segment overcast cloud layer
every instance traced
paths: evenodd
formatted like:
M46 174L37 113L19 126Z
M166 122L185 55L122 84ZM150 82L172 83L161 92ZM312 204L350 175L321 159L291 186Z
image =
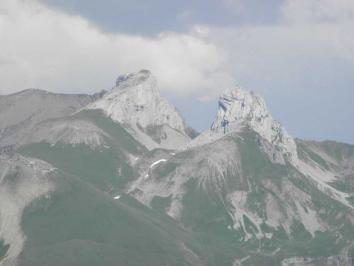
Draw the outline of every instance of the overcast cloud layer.
M10 93L30 87L34 87L63 92L93 92L111 87L118 74L137 71L143 68L149 69L157 76L161 91L181 102L186 98L190 104L180 104L199 113L206 107L205 118L192 118L199 129L207 126L213 115L209 104L203 105L191 99L208 100L212 99L225 88L237 84L259 91L264 95L276 117L283 122L293 135L308 138L333 138L354 143L354 87L354 0L290 0L281 2L271 14L277 18L268 18L266 23L253 22L231 24L205 19L198 23L194 21L184 24L185 30L165 30L153 35L124 32L109 31L86 16L53 8L35 0L0 0L0 94ZM248 8L242 8L242 0L227 0L222 3L235 11L235 17L242 18L242 11L249 12ZM194 10L185 10L176 19L188 21L188 16L192 17Z
M132 72L137 71L142 68L150 69L158 78L161 86L164 90L172 91L182 94L202 91L207 94L219 85L223 87L232 85L233 80L223 68L225 61L222 51L212 44L200 38L194 34L161 33L158 37L152 38L123 34L112 34L104 33L86 20L77 16L72 16L53 10L49 9L34 1L3 0L0 4L0 40L1 44L0 59L0 81L2 93L10 92L29 87L38 87L67 92L72 92L73 88L83 91L92 88L96 89L110 88L119 73Z

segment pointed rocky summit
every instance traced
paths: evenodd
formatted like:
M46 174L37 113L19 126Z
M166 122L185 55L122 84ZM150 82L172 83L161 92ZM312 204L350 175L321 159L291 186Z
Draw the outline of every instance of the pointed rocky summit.
M219 97L217 114L212 124L210 129L207 133L201 134L200 139L197 138L192 144L205 143L208 138L212 141L223 136L228 133L237 132L245 126L248 126L269 142L277 147L290 158L296 158L296 145L294 140L280 123L274 119L268 110L265 102L263 98L255 92L245 90L239 87L235 87L230 89L225 90Z
M183 119L178 112L175 107L160 95L155 77L147 70L142 70L137 73L119 76L116 82L116 86L99 100L88 106L89 109L102 109L109 117L125 126L132 135L149 149L160 147L171 149L178 149L184 146L191 139L188 135L188 130Z

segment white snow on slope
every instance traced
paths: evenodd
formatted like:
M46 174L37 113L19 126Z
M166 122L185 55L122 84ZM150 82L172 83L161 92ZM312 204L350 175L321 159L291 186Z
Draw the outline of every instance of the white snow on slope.
M168 160L164 159L159 159L161 160L156 161L150 165L150 168L152 168L156 165L162 162L166 162Z
M155 77L148 70L142 70L135 74L130 74L121 76L117 79L116 86L110 91L105 94L102 98L91 104L86 108L91 109L102 109L109 117L125 126L136 139L144 144L147 148L151 149L159 147L178 149L184 146L190 139L186 132L185 123L175 107L160 95ZM157 141L150 135L156 133L158 130L160 141Z

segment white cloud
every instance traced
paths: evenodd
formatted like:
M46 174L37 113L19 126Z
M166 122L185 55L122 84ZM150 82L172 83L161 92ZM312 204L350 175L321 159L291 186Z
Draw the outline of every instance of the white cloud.
M7 93L30 87L35 87L64 92L92 92L96 90L110 88L118 74L137 71L143 68L149 69L157 76L161 89L183 95L194 95L204 100L214 96L226 87L233 86L236 82L233 77L243 85L256 84L255 90L262 90L262 84L273 84L278 80L282 80L288 90L293 88L292 82L312 70L328 58L340 58L354 63L354 0L286 0L281 10L277 24L253 25L244 25L227 28L220 28L204 25L195 25L188 34L165 32L153 38L124 34L102 32L87 20L78 16L69 15L42 5L35 0L0 0L0 94ZM234 3L239 4L239 0L235 1L225 0Z
M324 57L334 56L352 60L354 60L354 0L287 0L283 6L282 13L283 24L299 38L303 35L304 39L309 45L311 51L315 53L322 50L326 49L326 53L321 54Z
M284 18L291 22L299 23L318 22L336 22L346 20L353 20L354 14L354 0L286 0L283 6L282 11Z
M7 93L30 87L37 87L57 91L71 92L80 90L85 91L110 88L118 74L137 71L142 68L150 69L158 78L161 89L182 94L209 94L217 85L228 86L232 84L234 80L222 69L225 59L223 53L214 45L192 32L190 34L162 33L157 38L152 38L123 34L104 33L81 17L68 15L48 8L33 0L1 0L0 5L0 93Z
M269 106L275 106L275 116L288 125L292 134L309 138L328 137L340 139L352 142L353 125L344 121L351 121L353 114L352 100L354 95L352 87L354 68L354 0L284 0L274 24L240 24L230 27L214 27L210 25L196 25L186 34L167 32L153 38L134 35L101 32L94 24L81 17L69 15L41 5L35 0L0 0L0 94L9 93L31 87L35 87L63 92L93 92L97 90L110 88L119 74L137 71L143 68L150 69L157 76L161 90L177 93L183 96L192 96L202 100L209 100L226 87L234 85L236 80L245 87L257 90L270 99ZM230 8L234 8L236 17L243 12L241 0L223 0L223 4L231 4ZM188 20L188 11L179 18ZM198 121L206 118L198 117Z
M304 77L311 71L314 79L327 79L320 71L323 63L337 62L344 61L348 63L347 67L352 66L354 71L354 1L350 0L287 0L280 10L278 24L246 25L234 27L210 27L206 38L226 54L228 70L242 85L257 85L256 90L268 90L272 89L293 90L296 82L300 80L305 85ZM335 64L327 68L333 67L333 75L339 74ZM283 88L276 88L276 84L283 84ZM274 88L270 88L268 84L273 84Z

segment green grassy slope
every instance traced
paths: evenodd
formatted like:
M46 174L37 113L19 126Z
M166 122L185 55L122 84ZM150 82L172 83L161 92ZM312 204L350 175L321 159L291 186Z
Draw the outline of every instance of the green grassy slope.
M190 254L181 247L184 246L197 250L189 234L180 228L172 221L147 208L129 197L123 197L119 200L114 200L103 192L75 177L64 174L57 185L56 191L49 198L43 198L35 201L25 211L23 215L22 227L27 239L19 264L25 266L50 265L54 266L59 265L153 265L191 265L186 258Z
M139 156L146 152L145 148L131 137L122 126L114 122L99 111L95 110L86 110L66 119L82 119L91 121L111 137L106 138L107 147L103 147L99 149L93 149L83 144L73 146L68 144L60 143L53 145L44 142L40 143L33 143L19 148L19 152L24 155L41 159L50 163L54 166L68 173L75 175L92 184L103 191L108 191L112 193L119 193L127 182L132 180L136 175L134 170L129 163L128 155Z
M84 145L74 146L60 143L53 146L45 143L30 144L18 150L23 154L47 161L65 173L67 173L50 199L40 199L27 208L24 214L22 227L28 239L21 260L21 265L199 265L232 265L235 259L250 256L243 265L279 265L284 258L296 256L325 257L339 254L354 238L354 232L346 215L347 209L318 190L315 184L289 164L274 164L260 146L257 134L248 128L237 136L226 136L227 145L233 145L239 157L240 172L234 172L232 165L227 166L223 165L222 181L214 182L215 169L210 169L208 158L213 155L213 143L207 145L209 154L202 147L178 153L165 163L159 165L154 168L151 175L162 182L170 177L179 178L175 173L182 173L191 177L183 188L185 192L182 199L183 207L180 221L185 229L181 228L165 214L166 209L171 203L171 197L156 197L151 201L152 210L144 206L130 197L124 195L118 200L113 200L112 196L121 193L127 183L137 177L137 171L129 164L128 155L148 158L159 150L149 152L132 138L128 132L98 111L85 111L75 115L72 119L88 119L111 136L106 141L109 147L94 150ZM266 207L267 195L272 195L278 202L286 216L285 208L296 207L282 204L284 200L275 191L283 191L285 182L292 189L298 189L311 196L312 207L331 230L315 233L313 238L300 221L295 219L291 222L290 235L286 234L284 227L273 228L265 223L261 224L261 230L272 235L271 238L256 239L258 227L246 216L242 217L246 228L233 229L233 221L227 201L227 194L236 190L247 192L247 210L255 214L263 220L267 220ZM326 169L332 167L325 159L302 143L299 144L299 158L312 160ZM204 187L197 184L201 173L212 173ZM199 161L189 174L184 171L184 166L196 161L197 157ZM250 239L243 241L246 234L254 236ZM335 152L336 159L342 156Z
M198 151L194 150L181 153L164 164L160 165L154 169L154 175L163 180L177 172L185 174L182 168L190 162L198 163L191 172L189 181L184 186L185 193L182 200L183 208L181 215L181 222L196 233L201 241L211 250L209 260L218 265L232 265L233 258L251 256L244 265L261 265L262 261L270 263L266 265L279 265L284 258L296 256L325 257L339 255L341 251L354 237L354 231L350 230L351 225L345 214L348 210L344 206L320 192L314 183L289 164L274 164L266 153L260 147L257 140L259 136L251 130L246 129L237 136L227 136L224 140L226 147L231 148L230 145L236 145L240 156L241 176L239 172L234 172L224 165L223 172L223 180L216 183L209 182L206 187L198 186L199 172L208 173L207 171L201 171L201 168L210 168L208 158L212 156L208 152L215 143L210 144ZM300 190L311 196L313 207L319 216L331 229L324 232L316 232L313 238L300 221L295 219L291 222L290 235L286 235L283 227L273 228L264 223L261 226L262 231L273 234L270 239L265 238L259 239L255 238L258 228L245 216L243 217L247 232L255 237L246 241L242 240L245 235L244 229L231 229L233 222L229 212L226 197L229 192L234 190L247 191L247 209L267 221L266 211L267 195L271 195L276 198L286 218L286 208L291 207L274 191L283 191L285 183L289 186ZM170 198L163 198L155 197L151 205L158 210L164 210L170 203ZM205 154L205 160L196 159L201 152ZM212 168L209 173L214 173Z

